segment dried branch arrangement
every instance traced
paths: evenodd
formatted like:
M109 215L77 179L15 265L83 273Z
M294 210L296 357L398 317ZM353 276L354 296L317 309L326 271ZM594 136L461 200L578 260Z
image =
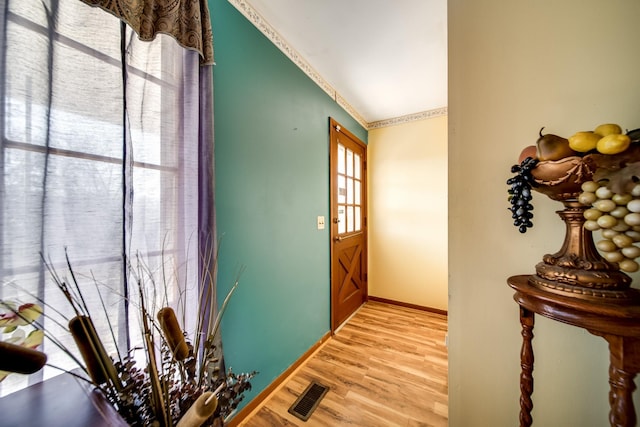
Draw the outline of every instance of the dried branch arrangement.
M83 371L84 375L68 372L90 383L103 393L105 397L126 422L132 426L174 427L221 426L233 413L251 385L250 381L258 372L236 374L229 368L225 373L220 362L221 352L215 345L222 316L231 297L238 285L238 278L227 295L215 317L209 312L215 303L215 281L210 277L216 273L212 269L200 289L198 301L190 310L197 309L195 333L189 335L180 324L174 308L168 306L156 307L158 286L152 273L139 258L136 267L129 266L130 274L134 279L136 296L129 296L130 304L136 305L142 339L142 345L124 352L120 350L98 282L94 280L93 296L97 292L110 333L108 337L99 335L81 287L67 255L67 268L70 279L63 279L48 261L44 262L54 282L72 308L74 315L68 322L68 330L72 335L80 355L68 348L36 321L32 322L47 338L75 361ZM60 313L55 307L51 307L44 301L38 300L45 308L45 317L64 327L60 322L47 316L47 309ZM116 348L115 354L109 354L105 349L107 342ZM218 256L205 260L211 263Z

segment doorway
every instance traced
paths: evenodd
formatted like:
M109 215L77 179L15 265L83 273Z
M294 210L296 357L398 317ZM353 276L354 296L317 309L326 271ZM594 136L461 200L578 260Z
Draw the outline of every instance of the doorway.
M367 260L366 145L331 117L330 122L330 155L331 235L331 331L335 332L367 299L368 294L367 277Z

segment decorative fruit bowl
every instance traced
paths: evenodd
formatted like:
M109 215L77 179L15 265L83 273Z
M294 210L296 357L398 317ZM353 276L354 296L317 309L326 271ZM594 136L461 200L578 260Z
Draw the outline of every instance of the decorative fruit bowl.
M631 146L622 153L611 155L596 153L587 154L583 156L570 156L557 160L539 161L531 171L533 181L532 186L534 190L546 195L553 200L562 201L570 199L577 199L582 192L582 184L593 179L599 175L603 176L622 169L633 163L640 161L640 144Z
M637 268L637 263L622 256L620 250L624 251L625 247L619 248L611 241L605 245L598 241L598 249L592 235L592 231L604 228L605 221L599 221L599 217L610 217L616 234L625 234L625 246L632 246L633 227L623 222L624 214L630 213L626 207L620 207L611 201L607 205L613 204L611 211L616 207L622 216L617 220L607 211L599 212L591 203L597 199L595 193L586 192L584 188L585 183L597 187L613 187L618 192L628 192L639 180L626 170L640 167L640 144L629 144L628 148L619 153L605 154L594 150L588 153L574 153L557 159L537 161L530 158L522 161L519 167L515 165L512 171L526 176L531 189L563 204L564 209L557 212L566 225L565 239L561 248L557 253L544 255L542 261L536 265L536 274L529 277L529 283L551 292L578 298L600 300L619 303L636 302L640 299L640 291L631 287L631 278L620 269L623 260L629 272ZM516 225L520 224L521 233L531 226L531 213L516 210L517 207L531 209L530 198L522 187L522 179L514 178L507 182L513 186L509 193L517 200L512 200L512 210ZM600 247L609 248L605 258L597 251ZM636 242L640 241L640 221L638 227ZM525 215L526 223L518 215ZM589 216L592 220L584 218L587 211ZM525 197L525 203L517 199Z
M530 171L533 178L533 189L538 192L544 194L553 200L562 201L573 199L577 199L582 190L581 187L584 182L591 180L597 168L592 160L591 154L584 157L572 156L554 161L548 161L538 162L535 168Z

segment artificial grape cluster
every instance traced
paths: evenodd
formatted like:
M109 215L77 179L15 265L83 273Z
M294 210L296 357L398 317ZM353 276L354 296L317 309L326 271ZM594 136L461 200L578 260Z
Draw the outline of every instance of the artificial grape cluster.
M511 171L515 175L506 181L510 187L508 191L511 206L509 209L512 213L512 218L520 233L524 233L533 226L532 220L533 216L533 206L531 203L532 197L532 177L531 172L538 162L538 160L531 157L527 157L518 165L512 166Z
M589 181L582 184L581 191L577 201L586 206L590 206L584 213L585 221L584 225L585 229L593 231L601 230L601 239L596 242L596 247L607 261L618 263L620 269L627 272L633 272L638 270L640 266L636 260L640 255L640 183L635 186L630 193L618 194L597 182Z

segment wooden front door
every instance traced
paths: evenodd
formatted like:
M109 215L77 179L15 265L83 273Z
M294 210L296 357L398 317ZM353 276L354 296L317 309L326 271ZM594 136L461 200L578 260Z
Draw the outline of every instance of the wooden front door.
M330 133L331 149L330 153L331 185L331 327L333 332L367 300L367 238L366 215L366 145L334 120L330 119Z

